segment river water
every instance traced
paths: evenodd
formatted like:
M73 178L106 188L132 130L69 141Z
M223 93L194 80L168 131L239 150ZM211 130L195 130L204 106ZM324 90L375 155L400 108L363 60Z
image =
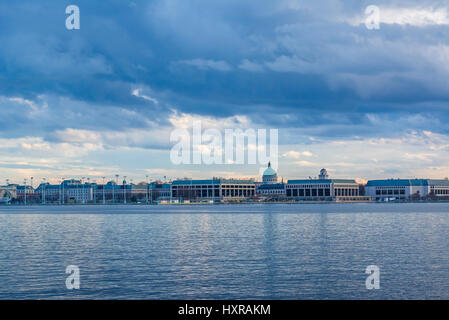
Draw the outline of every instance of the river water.
M263 204L241 205L121 206L40 206L28 207L0 206L0 299L449 299L449 203L390 204L362 203L358 204ZM367 290L365 268L372 264L380 269L380 289ZM80 290L66 289L66 268L71 264L80 269Z

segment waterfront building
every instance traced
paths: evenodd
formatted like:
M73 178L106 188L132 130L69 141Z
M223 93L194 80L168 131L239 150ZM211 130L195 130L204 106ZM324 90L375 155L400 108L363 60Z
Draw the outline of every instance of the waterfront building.
M256 193L263 197L272 197L276 198L280 197L284 197L286 193L285 186L284 182L278 183L278 179L277 172L271 167L271 163L269 161L267 169L263 172L262 179L262 183L259 183L256 188Z
M24 203L26 202L30 204L33 203L39 202L39 195L35 193L35 192L34 188L29 185L16 185L16 196L14 200L15 202Z
M165 183L159 181L150 183L149 187L149 191L151 202L167 202L171 200L171 184L169 183Z
M255 197L255 188L256 186L253 180L220 179L213 179L211 180L175 180L171 185L171 195L172 201L218 201L230 201L235 200L237 201Z
M93 201L93 185L89 183L83 183L79 180L72 179L63 181L61 186L61 190L65 190L63 194L65 199L64 203L68 202L85 203Z
M269 196L284 197L286 194L285 184L283 183L277 183L273 184L261 184L257 186L257 194L263 196Z
M89 203L94 201L94 190L96 187L96 185L91 183L83 183L79 180L73 179L68 179L70 180L65 180L60 184L41 183L36 189L35 191L38 201L35 202L46 204L53 204L57 203L61 204L74 203Z
M123 185L119 185L114 181L110 181L105 184L97 185L96 185L94 189L96 202L99 203L110 203L123 202Z
M449 200L449 181L446 179L441 180L425 179L387 179L385 180L369 180L366 186L366 194L372 197L373 200L380 201L411 200L429 199L430 200L440 200L445 199Z
M264 172L262 178L262 183L265 184L273 184L278 182L277 172L271 167L271 162L269 162L268 165L267 169Z
M95 191L96 199L95 201L99 203L103 203L103 196L105 203L121 203L136 202L140 203L147 202L151 202L151 197L150 184L143 182L137 184L127 183L124 179L122 185L117 185L114 181L110 181L104 185L98 185Z
M117 185L114 181L110 181L104 185L96 185L94 189L95 197L95 202L99 203L103 203L103 196L104 198L104 203L123 203L126 196L126 202L138 202L138 203L158 201L169 201L171 197L170 183L155 182L149 183L142 182L138 184L127 183L124 181L122 185Z
M69 180L64 180L61 184L55 185L48 183L42 183L34 190L31 186L26 186L27 194L26 196L28 204L37 203L44 204L95 203L131 203L136 202L140 203L152 201L152 196L154 201L167 200L171 199L171 193L170 184L164 183L157 183L151 184L152 190L150 184L143 182L137 184L128 183L124 180L122 185L117 185L113 180L105 184L89 183L82 183L82 181L74 179ZM7 187L0 187L0 196L4 195L5 200L7 195L13 202L24 203L25 198L24 194L25 186L15 185L8 185L8 195L6 191L1 192L2 189Z
M330 179L326 169L321 169L318 178L313 178L278 182L276 171L269 165L262 175L262 182L256 183L252 180L243 180L214 178L210 180L176 180L172 183L154 182L150 183L142 182L136 185L125 181L119 186L113 181L101 185L94 183L83 183L79 179L64 180L60 185L53 185L49 183L42 183L35 189L30 185L9 184L5 186L0 186L0 203L54 204L83 203L128 203L211 202L242 201L258 197L270 201L286 200L307 201L374 201L439 200L449 200L449 179L399 179L371 180L365 185L359 185L354 179Z
M329 179L326 169L322 169L318 179L288 180L286 187L286 198L294 200L299 200L314 201L318 200L325 201L368 201L371 199L360 194L359 184L354 179Z
M128 185L129 195L129 201L134 202L143 203L141 202L146 202L147 196L148 193L149 195L149 186L146 182L142 182L138 184L132 184L132 183Z
M146 201L146 196L148 188L146 183L142 183L137 185L131 184L127 184L125 180L122 185L117 185L115 182L111 181L104 185L100 185L95 183L83 183L79 180L72 179L63 181L61 185L52 185L48 183L43 183L36 189L36 193L42 203L111 203L134 202Z
M61 185L52 185L49 183L42 183L36 188L35 192L39 199L42 204L52 203L56 203L61 202Z
M437 179L429 179L428 182L428 194L427 196L433 199L442 200L449 200L449 180L447 179L435 180Z

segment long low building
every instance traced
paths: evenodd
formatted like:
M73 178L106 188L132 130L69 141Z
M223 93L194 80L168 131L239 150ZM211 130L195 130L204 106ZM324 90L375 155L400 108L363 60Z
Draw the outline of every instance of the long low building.
M256 191L257 194L263 196L271 196L284 197L286 192L285 189L285 184L283 183L274 183L270 184L261 184L257 186Z
M67 203L71 202L80 203L86 203L94 201L93 184L89 183L83 183L79 180L73 179L68 180L64 180L61 184L57 185L53 185L48 183L42 183L35 189L35 193L38 197L40 202L44 204L53 203Z
M305 179L301 180L288 180L286 187L286 197L289 199L306 200L317 201L315 200L330 201L370 201L370 198L366 196L360 195L360 188L358 183L352 179Z
M366 186L366 194L372 197L373 200L380 201L409 200L417 200L426 199L441 200L445 199L449 200L449 180L445 179L441 180L427 179L388 179L386 180L369 180Z
M251 180L221 179L213 179L211 180L176 180L171 183L171 191L172 201L205 201L242 200L255 197L255 182Z
M159 181L155 182L150 183L150 191L149 189L150 197L151 201L160 202L167 202L171 200L171 183L166 183Z

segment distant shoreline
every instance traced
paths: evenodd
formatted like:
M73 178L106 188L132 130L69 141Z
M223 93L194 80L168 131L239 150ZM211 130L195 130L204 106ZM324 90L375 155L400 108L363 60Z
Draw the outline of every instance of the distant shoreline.
M162 203L164 204L148 203L105 203L107 204L98 203L80 204L82 203L64 204L26 204L28 205L20 204L0 204L0 208L5 207L15 207L19 208L30 207L80 207L84 206L89 207L95 206L99 207L104 206L130 206L128 207L137 206L139 207L148 206L154 207L159 206L201 206L208 205L206 206L225 205L257 205L255 204L268 205L270 204L275 205L288 204L292 205L311 204L358 204L362 203L381 204L405 204L428 203L449 203L449 200L440 200L436 201L428 200L424 200L420 201L346 201L337 202L335 201L293 201L271 202L233 202L211 203Z

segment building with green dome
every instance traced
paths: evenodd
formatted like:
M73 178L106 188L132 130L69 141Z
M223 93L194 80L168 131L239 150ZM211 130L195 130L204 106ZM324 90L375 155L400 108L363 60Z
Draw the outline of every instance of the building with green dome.
M271 162L269 162L268 165L267 169L264 172L262 178L262 183L265 184L274 184L278 183L278 178L277 173L271 166Z
M285 197L285 183L278 183L278 178L277 173L271 166L271 162L269 162L267 169L263 172L262 179L262 183L259 184L256 191L259 195L267 197Z

